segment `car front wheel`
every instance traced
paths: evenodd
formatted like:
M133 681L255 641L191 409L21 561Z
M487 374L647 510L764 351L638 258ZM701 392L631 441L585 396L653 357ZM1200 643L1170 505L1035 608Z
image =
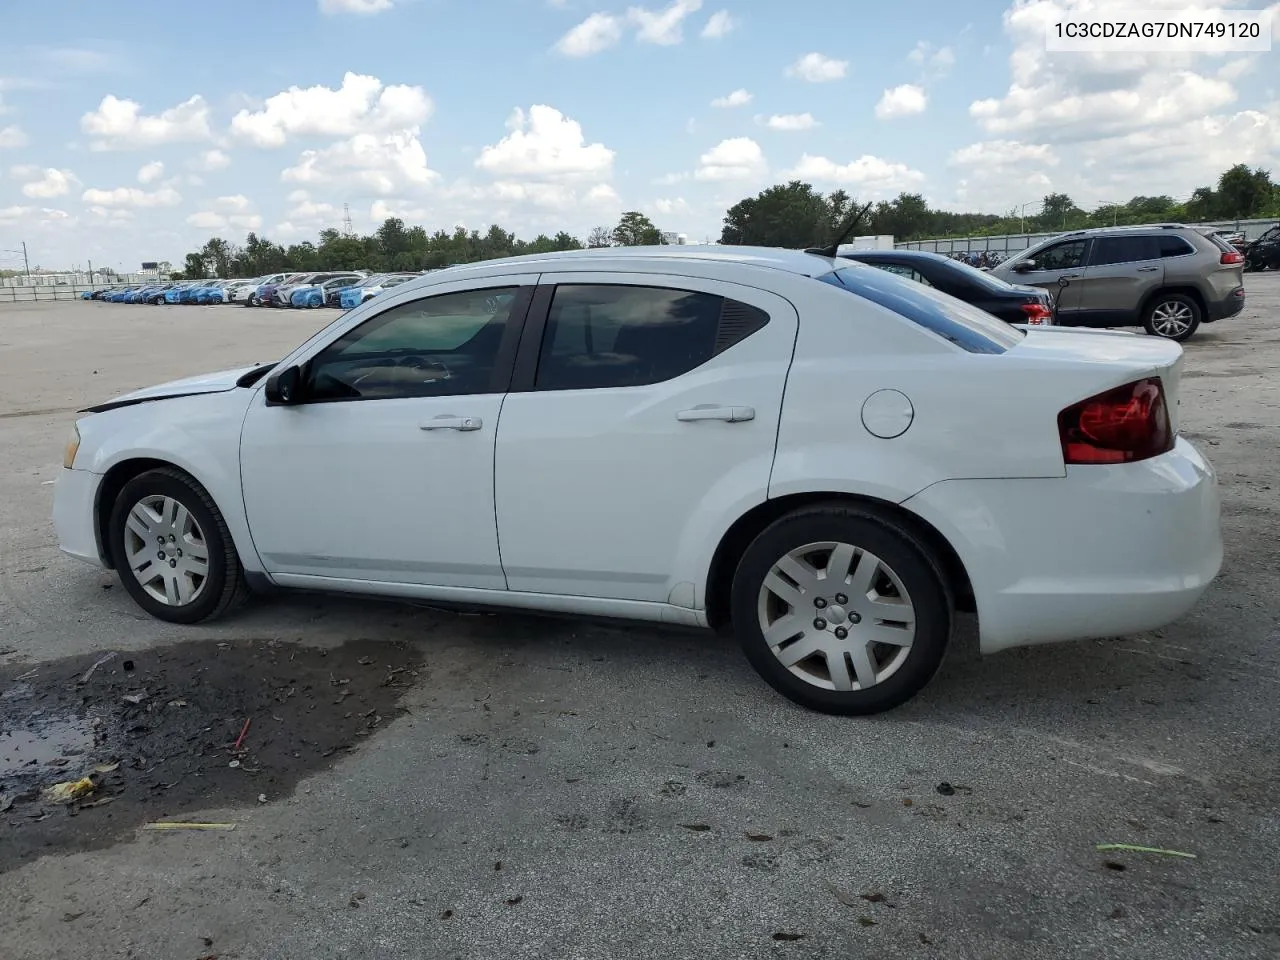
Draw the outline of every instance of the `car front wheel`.
M927 546L906 527L875 511L841 504L799 510L776 521L754 540L741 559L731 587L731 622L749 661L770 685L797 704L826 713L849 715L878 713L897 706L914 696L929 682L941 663L950 636L952 601L943 577Z
M116 499L108 525L113 562L123 586L144 610L156 618L177 623L193 623L222 614L243 596L243 574L232 538L222 515L207 492L195 480L178 470L163 468L146 472L127 482Z
M1159 295L1148 305L1144 319L1144 327L1149 334L1180 342L1187 340L1194 334L1202 319L1200 307L1194 299L1182 294L1169 293Z

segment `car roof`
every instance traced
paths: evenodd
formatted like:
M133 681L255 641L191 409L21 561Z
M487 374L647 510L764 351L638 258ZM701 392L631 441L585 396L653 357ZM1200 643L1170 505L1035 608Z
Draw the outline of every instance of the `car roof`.
M958 266L954 260L949 257L935 252L909 249L869 249L848 251L839 255L843 259L854 259L866 262L890 259L916 260L942 263L951 266Z
M433 283L482 275L509 272L511 267L527 267L534 270L604 269L610 263L616 263L619 268L644 265L652 269L674 269L683 265L720 263L780 271L800 276L815 277L829 272L836 265L833 259L802 251L779 248L718 245L669 246L609 247L544 253L490 260L448 267L428 274Z

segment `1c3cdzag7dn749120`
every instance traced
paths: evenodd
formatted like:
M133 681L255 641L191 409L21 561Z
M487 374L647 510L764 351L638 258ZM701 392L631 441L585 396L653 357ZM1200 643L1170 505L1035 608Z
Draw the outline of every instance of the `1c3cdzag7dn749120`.
M189 623L222 613L256 584L732 629L758 673L781 693L813 709L849 714L882 711L908 700L930 680L945 653L956 609L976 610L982 650L1155 629L1187 612L1217 573L1222 555L1214 471L1178 430L1179 344L1122 333L1010 326L943 293L876 269L813 253L725 246L579 251L494 261L432 272L354 308L275 364L162 384L98 406L77 421L57 484L53 518L64 551L115 570L136 603L158 618Z

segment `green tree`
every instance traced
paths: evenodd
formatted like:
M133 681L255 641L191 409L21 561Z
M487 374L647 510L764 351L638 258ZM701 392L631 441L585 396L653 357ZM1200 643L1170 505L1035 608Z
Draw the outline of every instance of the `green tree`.
M1220 175L1216 192L1218 203L1219 216L1230 218L1252 218L1270 205L1274 186L1268 172L1260 168L1252 171L1246 164L1237 164Z
M720 242L726 244L802 248L829 243L833 229L833 214L831 202L808 183L793 181L785 185L769 187L754 197L741 200L726 212Z
M648 217L637 210L623 213L619 223L613 230L612 237L615 246L645 246L662 244L661 233Z

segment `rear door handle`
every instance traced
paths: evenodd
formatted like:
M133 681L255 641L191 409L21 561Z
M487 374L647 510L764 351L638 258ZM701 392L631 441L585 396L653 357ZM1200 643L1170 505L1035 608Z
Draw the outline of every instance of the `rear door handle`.
M1065 274L1061 275L1060 279L1072 280L1081 278L1079 274Z
M676 416L677 420L685 422L712 420L716 420L728 422L741 422L753 420L755 416L755 410L749 406L722 406L710 404L706 404L678 412Z
M1148 267L1139 267L1136 272L1156 272L1161 268L1153 266Z
M441 415L420 424L420 429L425 431L438 430L455 430L463 432L467 432L480 430L483 425L482 419L477 417L460 417L448 415Z

